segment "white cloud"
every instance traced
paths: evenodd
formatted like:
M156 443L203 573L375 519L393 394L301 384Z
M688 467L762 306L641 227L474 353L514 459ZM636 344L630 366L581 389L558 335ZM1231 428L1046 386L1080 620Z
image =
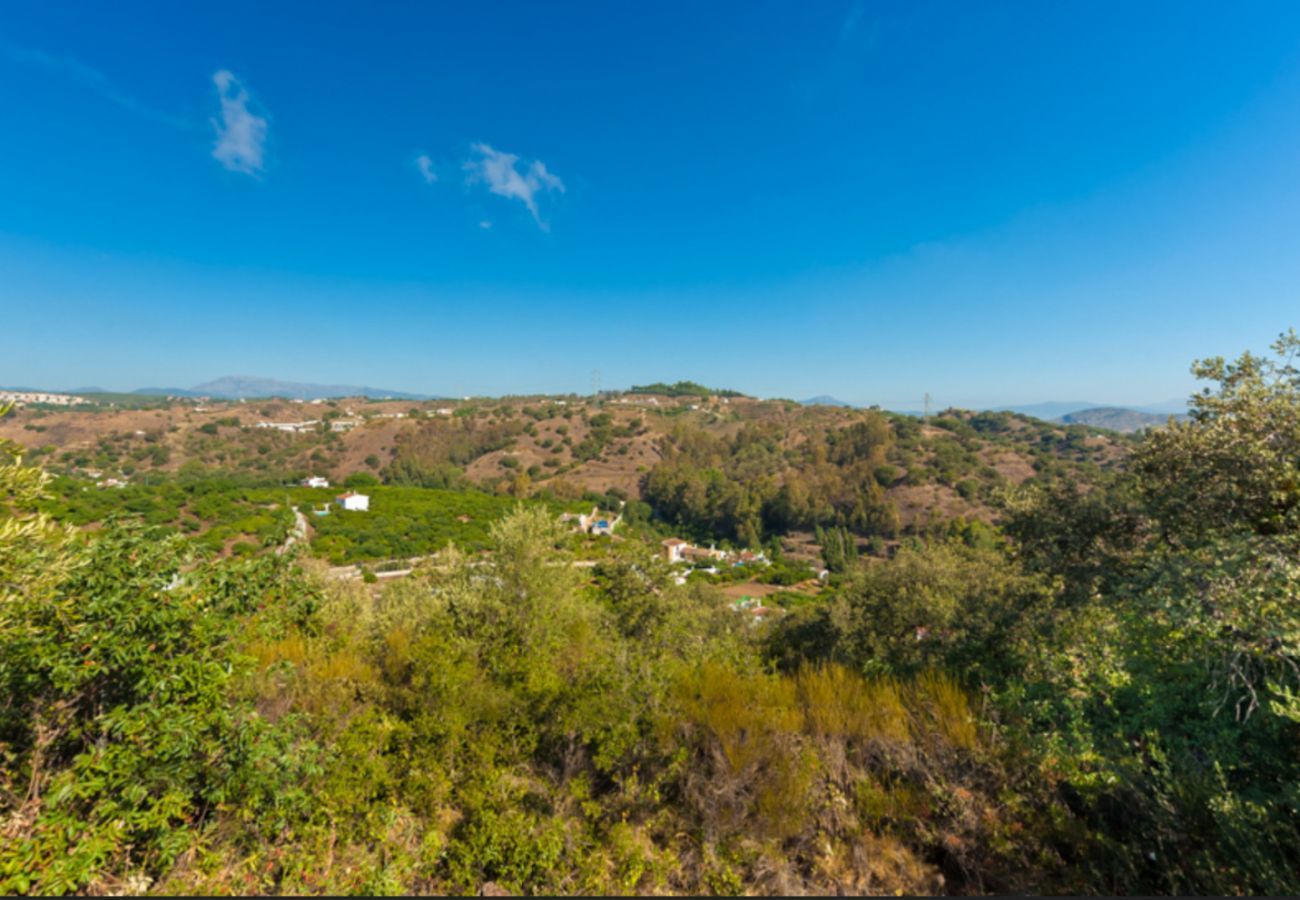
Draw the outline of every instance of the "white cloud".
M421 175L427 183L431 185L436 182L438 178L432 159L426 154L420 154L415 161L416 165Z
M268 127L267 119L249 111L249 94L239 80L229 71L223 69L214 74L213 81L217 88L220 104L220 121L214 117L211 121L218 137L211 155L229 170L257 176L263 170L263 156Z
M478 224L481 229L486 230L491 230L493 223L489 220L481 220Z
M473 145L473 150L477 156L466 161L464 167L469 174L469 182L484 182L491 193L521 201L528 209L539 226L545 231L549 227L540 217L537 202L537 194L552 191L565 192L563 182L546 168L545 164L538 160L528 163L524 172L520 172L515 165L521 161L517 155L498 151L483 143Z

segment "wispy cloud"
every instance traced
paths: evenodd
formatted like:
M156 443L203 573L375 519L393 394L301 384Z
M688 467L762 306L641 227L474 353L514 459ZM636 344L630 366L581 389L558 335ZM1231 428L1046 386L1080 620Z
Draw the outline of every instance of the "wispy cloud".
M548 171L544 163L539 160L523 161L517 155L498 151L484 143L477 143L472 148L476 155L464 163L464 168L469 174L469 183L484 182L491 193L522 202L531 213L535 221L542 230L549 230L549 226L540 217L537 201L538 194L553 191L564 192L565 188L560 178ZM526 161L525 169L521 172L515 165Z
M844 14L839 18L833 42L828 42L827 52L817 58L813 67L791 85L793 90L805 103L828 97L844 97L857 92L867 63L880 42L879 25L868 14L863 0L852 0Z
M416 157L415 163L418 170L426 183L432 185L438 180L438 176L431 158L426 154L422 154Z
M76 81L124 109L141 116L180 129L190 129L196 126L189 121L167 114L141 102L115 85L109 78L96 69L74 58L49 54L42 51L7 45L0 45L5 55L16 61L41 67Z
M843 43L853 40L864 13L864 8L861 0L857 0L851 6L841 24L839 31L839 41Z
M249 109L250 97L243 85L229 70L216 71L213 77L220 103L220 118L210 120L218 136L211 155L229 170L257 176L262 172L264 165L264 150L268 129L267 118L255 114Z

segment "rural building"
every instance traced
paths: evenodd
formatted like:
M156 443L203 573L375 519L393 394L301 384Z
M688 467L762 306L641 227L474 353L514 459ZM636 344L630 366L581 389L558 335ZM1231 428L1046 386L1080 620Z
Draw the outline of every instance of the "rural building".
M714 547L702 548L687 544L681 551L681 557L692 562L705 562L721 560L727 558L727 553Z
M600 511L598 507L593 507L590 513L584 514L565 513L560 516L560 523L576 522L576 530L584 534L611 536L622 519L621 514L607 513Z
M368 495L361 494L354 492L348 492L337 497L336 501L344 510L353 511L368 511L370 499Z
M661 542L667 562L674 563L684 561L684 550L690 546L686 541L676 538L669 538Z
M312 476L301 480L301 486L312 488L327 488L331 485L327 478L319 476Z
M262 421L255 423L255 427L259 428L270 429L291 433L303 433L314 431L320 420L308 420L300 422L272 422Z

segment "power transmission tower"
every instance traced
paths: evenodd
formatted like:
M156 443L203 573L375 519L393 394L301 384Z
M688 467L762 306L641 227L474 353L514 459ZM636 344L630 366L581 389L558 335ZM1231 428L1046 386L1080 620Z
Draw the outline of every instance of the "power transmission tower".
M927 392L924 396L924 410L923 421L928 423L930 416L930 412L932 399L930 394Z
M600 392L600 369L593 369L591 372L591 381L593 398L598 397Z

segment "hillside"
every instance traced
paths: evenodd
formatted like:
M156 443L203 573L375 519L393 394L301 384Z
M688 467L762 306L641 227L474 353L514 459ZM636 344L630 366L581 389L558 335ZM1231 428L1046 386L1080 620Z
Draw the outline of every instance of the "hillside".
M994 520L997 491L1033 479L1097 482L1128 452L1124 440L1085 428L1048 423L1012 414L950 411L927 422L870 411L731 397L623 395L592 399L541 397L461 403L351 400L304 403L277 399L256 402L172 400L143 409L22 409L0 423L0 434L23 445L52 471L94 480L172 477L190 470L227 472L272 485L319 473L338 483L353 473L368 473L392 485L445 488L479 487L493 493L523 496L541 493L565 500L595 494L674 508L668 520L699 529L703 521L663 497L666 470L687 463L700 471L717 469L729 489L759 505L744 538L812 529L814 524L852 524L863 537L876 533L886 538L950 518ZM861 460L829 446L870 423L884 431L884 444L864 450ZM789 518L776 510L783 485L788 493L812 490L806 513ZM740 540L729 514L720 507L709 512L707 531ZM885 517L870 526L867 506Z

